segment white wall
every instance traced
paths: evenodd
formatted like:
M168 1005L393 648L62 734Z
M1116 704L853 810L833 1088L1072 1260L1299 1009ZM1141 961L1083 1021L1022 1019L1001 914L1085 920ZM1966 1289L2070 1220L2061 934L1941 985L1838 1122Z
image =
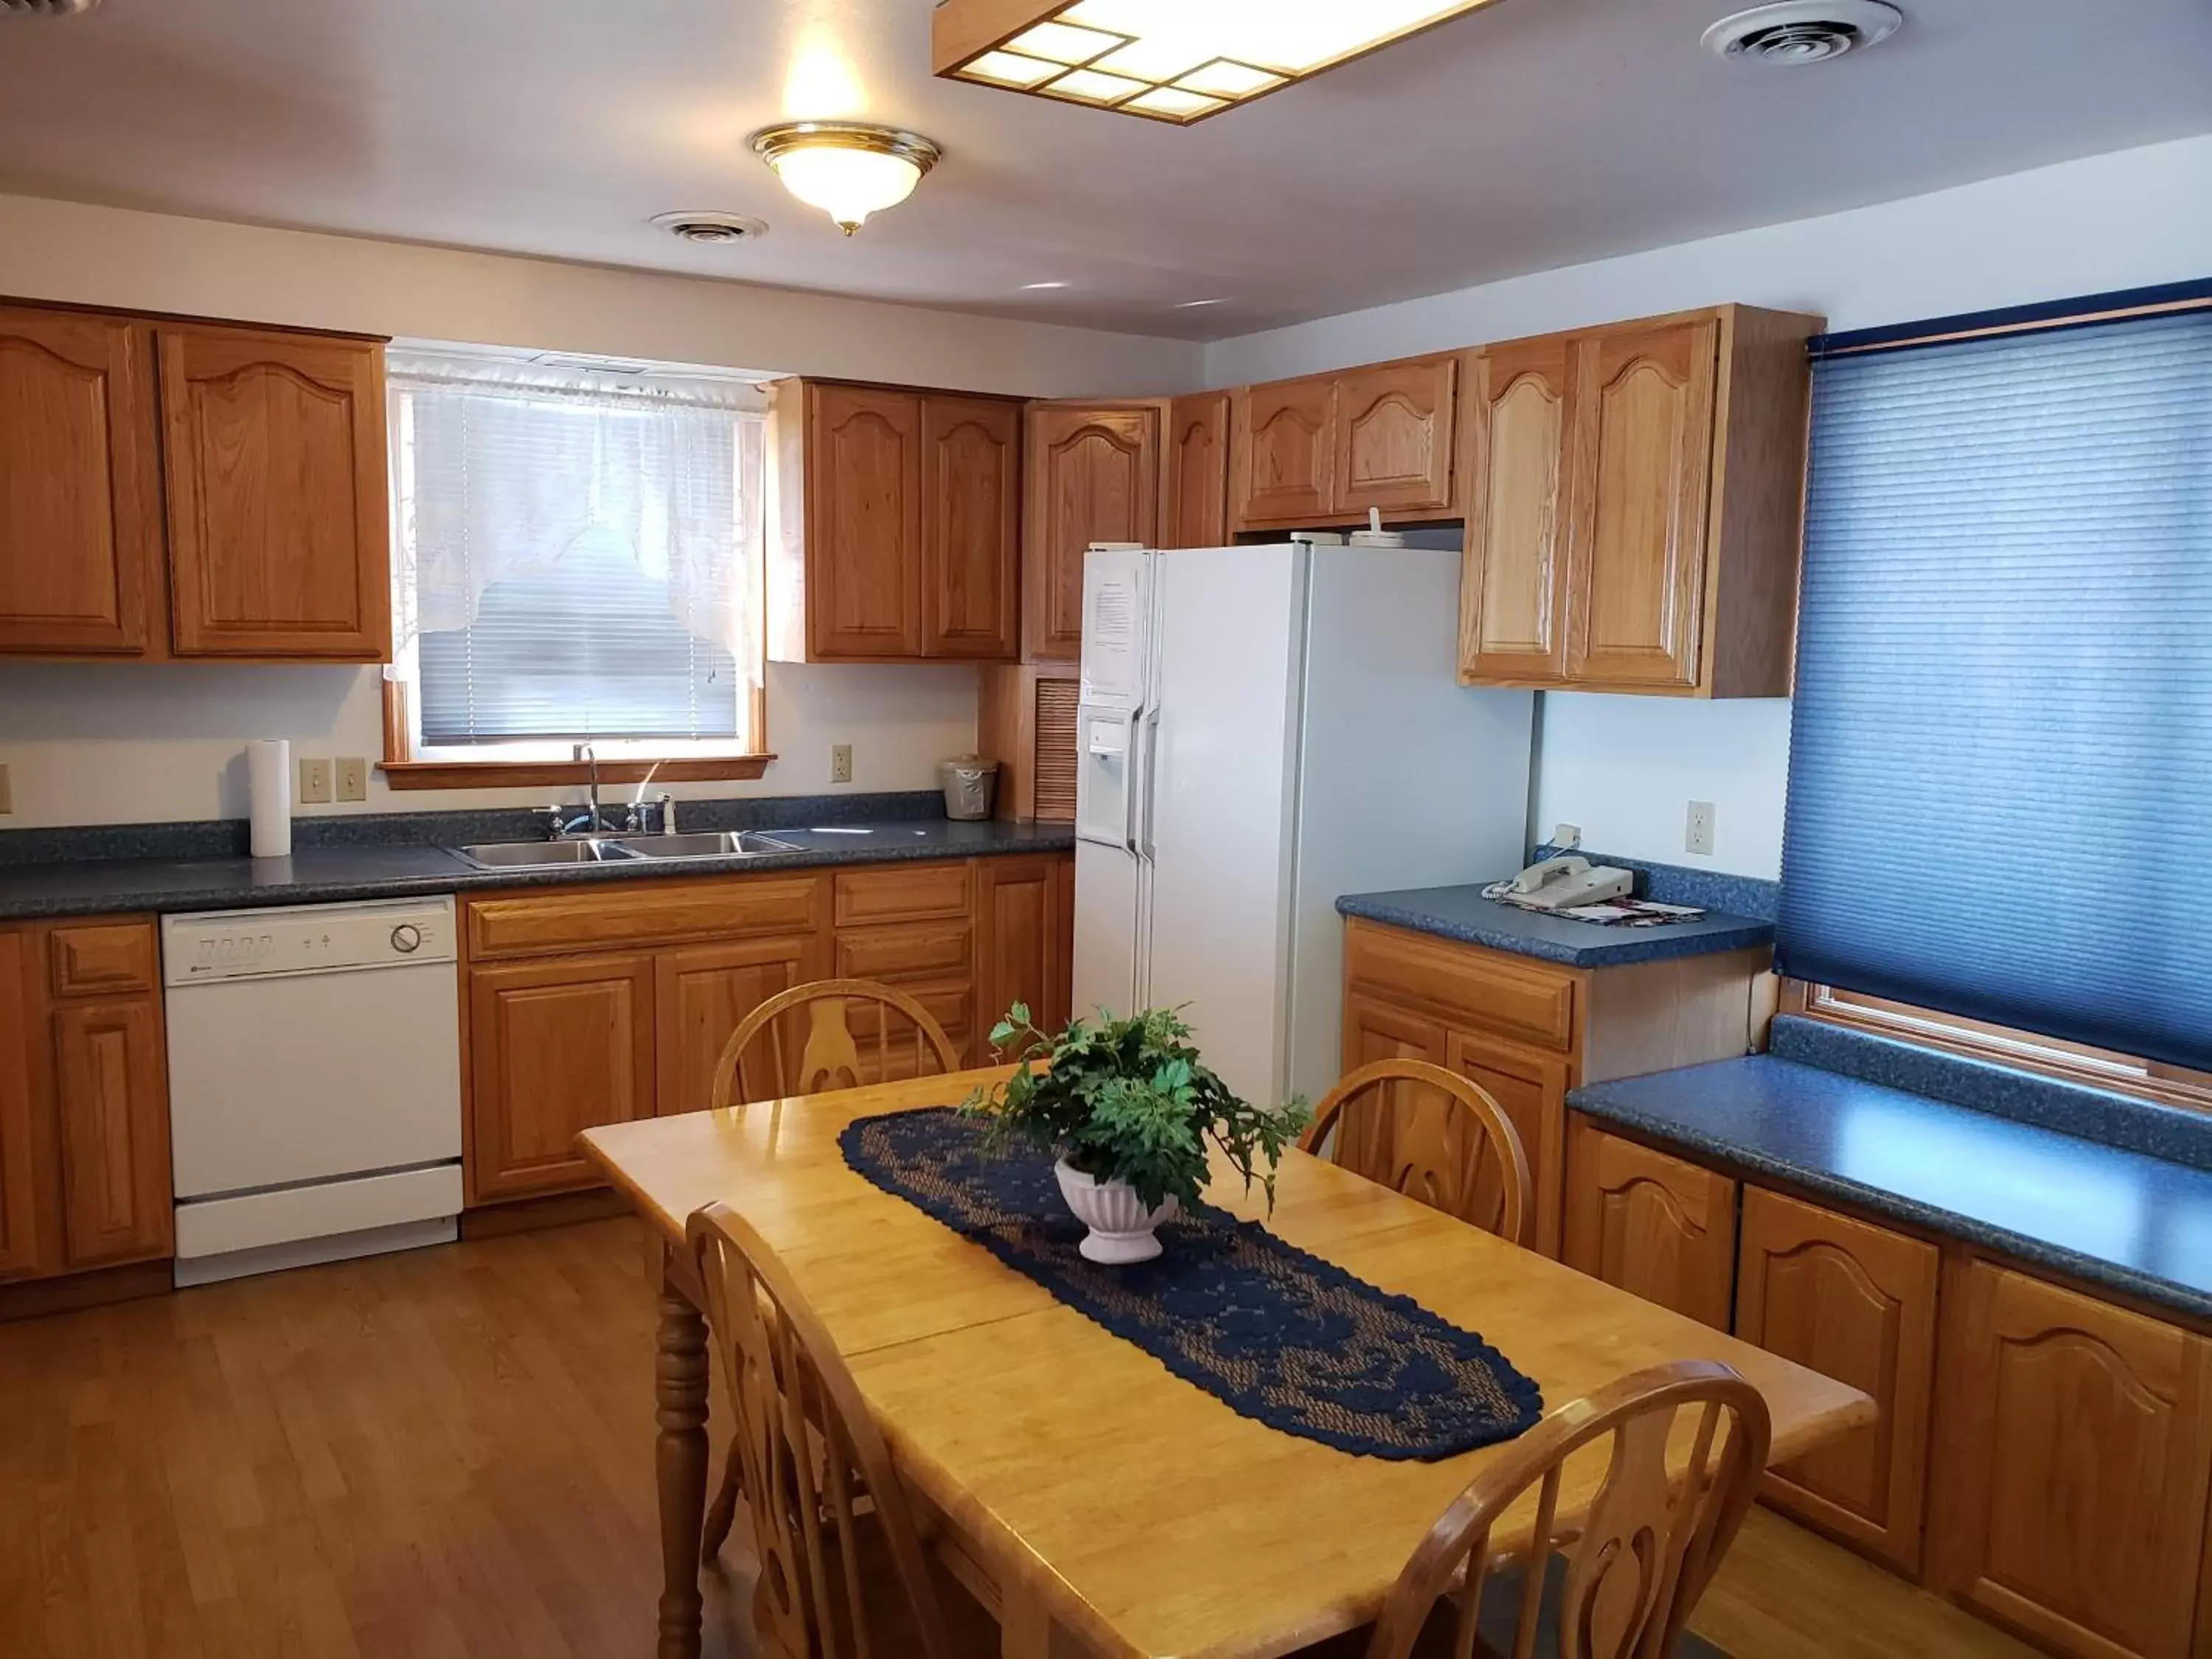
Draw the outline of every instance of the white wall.
M1203 348L1190 343L1037 325L742 285L0 196L0 295L428 338L631 356L757 370L842 375L1036 395L1123 394L1183 390L1200 382ZM289 737L296 755L380 756L380 672L371 668L0 663L0 763L9 766L15 807L0 828L237 816L246 811L240 746L252 737ZM769 668L769 743L781 757L758 783L676 786L679 796L826 791L831 743L854 744L856 791L934 787L936 761L975 743L976 672L969 666ZM374 772L367 804L302 811L425 810L501 804L543 805L550 791L388 793Z
M1898 202L1534 275L1212 343L1206 354L1207 384L1222 386L1728 301L1824 313L1839 331L2212 275L2212 136L2095 157ZM1787 702L1719 704L1565 693L1546 696L1532 824L1542 835L1560 820L1577 823L1595 850L1771 878L1778 873L1790 714ZM1716 853L1709 859L1684 853L1685 807L1693 798L1717 805Z

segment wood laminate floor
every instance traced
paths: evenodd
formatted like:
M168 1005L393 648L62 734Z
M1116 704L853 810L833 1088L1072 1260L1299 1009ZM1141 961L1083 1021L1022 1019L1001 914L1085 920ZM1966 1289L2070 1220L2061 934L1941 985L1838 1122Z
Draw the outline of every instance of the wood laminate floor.
M203 1288L174 1296L0 1326L0 1653L10 1659L612 1659L650 1652L659 1567L652 1468L651 1323L641 1233L625 1219L502 1237ZM2030 1650L1793 1526L1759 1512L1694 1623L1738 1659L2015 1659ZM710 1659L744 1659L726 1613L749 1592L741 1570L708 1576Z

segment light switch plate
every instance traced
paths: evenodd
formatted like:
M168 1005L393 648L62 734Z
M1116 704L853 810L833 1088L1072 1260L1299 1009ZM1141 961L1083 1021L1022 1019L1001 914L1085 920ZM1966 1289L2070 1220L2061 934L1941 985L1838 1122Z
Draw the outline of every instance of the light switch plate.
M1690 801L1687 807L1686 834L1686 851L1691 854L1711 855L1714 853L1716 808L1711 802Z
M297 793L298 802L302 805L327 804L332 800L332 772L331 761L326 758L303 758L298 761Z
M335 799L340 802L364 802L367 798L367 763L364 757L341 757L336 762L335 780Z
M848 743L832 745L830 769L830 782L835 783L851 783L854 778L853 747Z

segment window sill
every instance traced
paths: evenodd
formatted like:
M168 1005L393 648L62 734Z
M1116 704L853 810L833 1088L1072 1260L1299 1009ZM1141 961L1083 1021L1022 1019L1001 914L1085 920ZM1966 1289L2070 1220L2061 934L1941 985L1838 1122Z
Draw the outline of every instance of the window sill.
M389 788L401 791L581 785L592 781L595 768L588 762L548 760L544 761L386 761L379 767ZM611 759L599 762L595 771L599 781L606 784L637 784L647 781L685 782L759 779L776 756L769 754L674 757L663 760Z

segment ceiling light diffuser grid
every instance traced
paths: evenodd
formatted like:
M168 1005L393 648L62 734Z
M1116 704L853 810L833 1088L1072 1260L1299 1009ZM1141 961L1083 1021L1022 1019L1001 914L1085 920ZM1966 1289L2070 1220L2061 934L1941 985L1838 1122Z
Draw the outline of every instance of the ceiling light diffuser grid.
M1355 8L1336 0L1058 0L1040 4L1011 28L1006 0L943 0L935 19L935 72L948 77L1185 126L1489 3L1494 0L1369 0Z

